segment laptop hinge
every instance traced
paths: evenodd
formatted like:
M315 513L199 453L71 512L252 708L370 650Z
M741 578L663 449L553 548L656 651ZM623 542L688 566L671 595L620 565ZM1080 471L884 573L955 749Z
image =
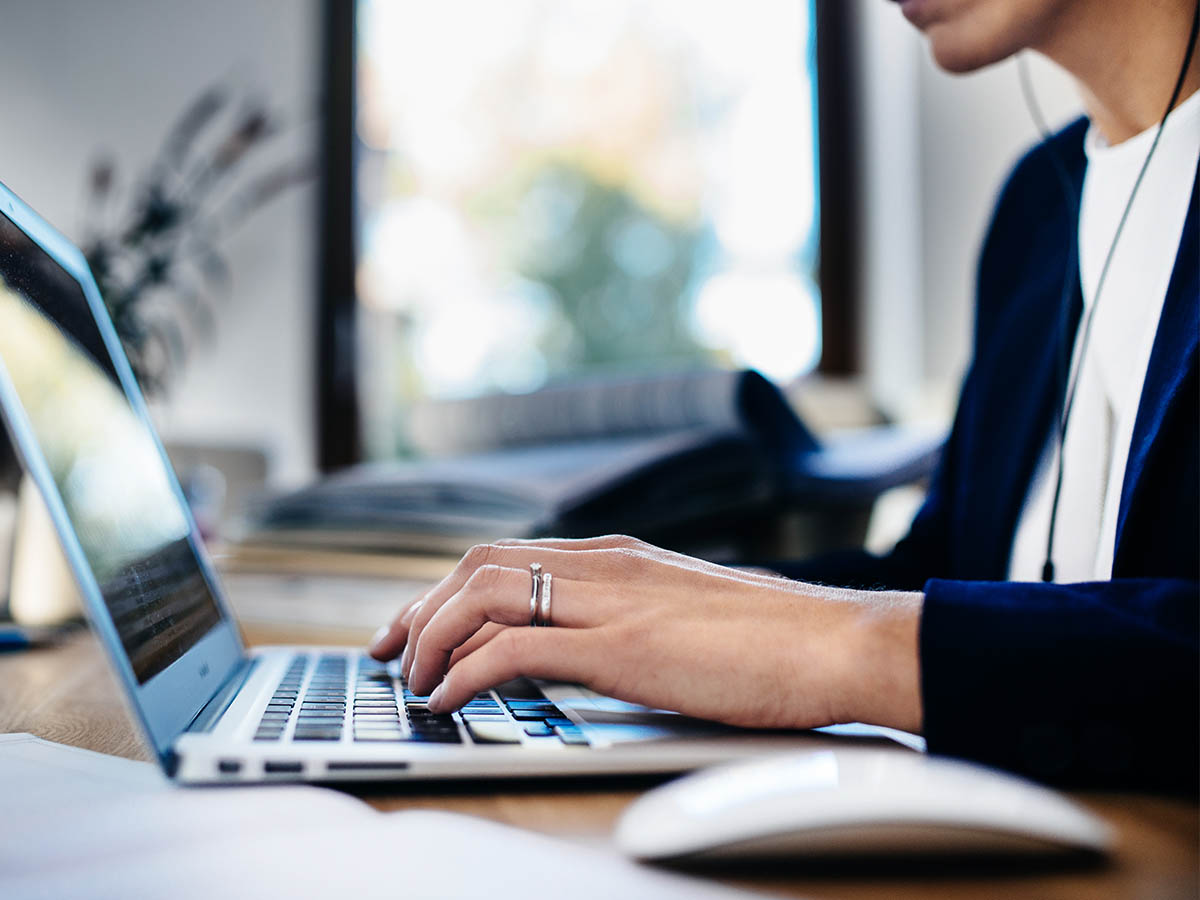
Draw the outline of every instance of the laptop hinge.
M258 656L243 659L210 700L198 713L184 732L206 732L211 730L249 678L259 660Z

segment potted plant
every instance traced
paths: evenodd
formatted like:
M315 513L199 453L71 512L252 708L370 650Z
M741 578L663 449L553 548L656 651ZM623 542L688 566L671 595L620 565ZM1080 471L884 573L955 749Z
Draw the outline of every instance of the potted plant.
M292 187L311 180L315 167L311 159L282 159L270 151L282 130L279 118L264 102L223 83L202 91L173 123L151 165L123 191L115 161L107 153L98 157L88 171L85 228L81 246L141 388L151 398L162 397L181 369L194 342L210 338L215 328L214 300L229 293L232 277L222 249L232 233L256 211ZM59 621L78 613L78 600L49 516L35 486L28 478L20 479L8 609L14 619L32 624ZM5 438L0 433L0 487L17 479L19 470Z

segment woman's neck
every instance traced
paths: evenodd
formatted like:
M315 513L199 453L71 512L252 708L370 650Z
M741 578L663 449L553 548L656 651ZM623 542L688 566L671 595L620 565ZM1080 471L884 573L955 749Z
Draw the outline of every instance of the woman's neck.
M1181 69L1195 9L1195 0L1147 0L1138 3L1127 0L1085 0L1069 6L1054 29L1034 48L1060 65L1076 78L1090 117L1109 144L1117 144L1155 125L1162 118ZM1194 54L1177 103L1189 98L1200 86L1200 61Z

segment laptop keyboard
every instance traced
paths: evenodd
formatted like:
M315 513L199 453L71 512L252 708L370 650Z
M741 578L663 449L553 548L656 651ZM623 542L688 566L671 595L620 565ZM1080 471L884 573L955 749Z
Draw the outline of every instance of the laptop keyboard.
M405 742L494 745L537 744L547 741L581 747L589 743L581 728L567 717L530 682L522 678L477 695L456 714L433 714L427 707L428 697L412 694L402 678L394 676L387 665L365 656L299 654L292 660L267 705L253 738L259 742L335 742L348 739L354 742Z

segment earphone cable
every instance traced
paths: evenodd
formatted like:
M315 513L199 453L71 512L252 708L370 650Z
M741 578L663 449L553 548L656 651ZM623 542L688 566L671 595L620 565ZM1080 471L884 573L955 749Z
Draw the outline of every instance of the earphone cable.
M1072 230L1067 268L1064 278L1060 308L1057 375L1062 405L1057 428L1057 455L1055 485L1048 530L1046 556L1042 574L1043 582L1054 581L1053 547L1063 482L1063 451L1083 362L1090 340L1091 331L1103 289L1118 243L1143 180L1159 144L1166 123L1180 96L1194 53L1200 28L1200 1L1194 11L1185 57L1170 98L1124 208L1103 263L1091 304L1087 311L1075 364L1068 380L1066 361L1066 321L1072 284L1075 274L1078 219L1078 204L1075 190L1060 154L1054 145L1032 88L1026 61L1023 57L1018 59L1018 68L1025 102L1032 118L1041 135L1042 144L1048 151L1064 194Z

